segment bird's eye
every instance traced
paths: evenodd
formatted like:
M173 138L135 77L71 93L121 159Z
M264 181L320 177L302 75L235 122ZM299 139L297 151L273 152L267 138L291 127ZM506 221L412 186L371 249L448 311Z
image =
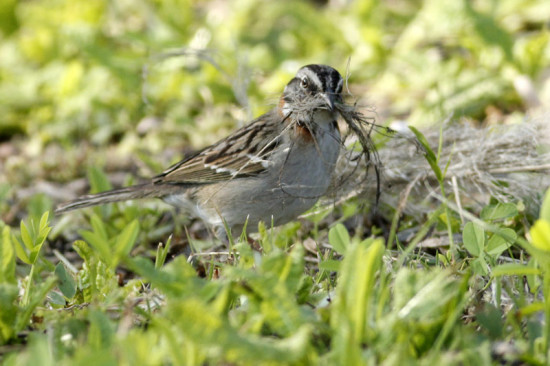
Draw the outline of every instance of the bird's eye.
M301 84L300 84L302 88L307 89L309 85L309 81L307 77L305 77L301 79Z

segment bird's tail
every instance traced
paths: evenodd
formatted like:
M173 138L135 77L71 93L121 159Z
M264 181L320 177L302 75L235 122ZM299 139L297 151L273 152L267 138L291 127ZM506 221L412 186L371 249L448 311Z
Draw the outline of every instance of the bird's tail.
M57 214L73 210L98 205L129 200L148 198L159 198L164 196L168 193L164 190L161 190L152 183L143 184L112 190L96 194L88 195L80 197L75 200L59 205L54 212Z

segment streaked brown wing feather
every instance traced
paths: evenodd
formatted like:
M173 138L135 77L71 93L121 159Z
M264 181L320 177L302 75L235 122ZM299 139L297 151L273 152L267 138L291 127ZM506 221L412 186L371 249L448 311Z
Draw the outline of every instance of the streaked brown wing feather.
M231 179L254 176L266 170L260 159L267 159L275 147L279 142L279 138L273 138L279 135L281 128L280 120L273 111L260 117L221 141L174 165L161 174L152 179L154 183L191 184L205 184L225 181ZM266 123L266 121L277 121L277 123ZM251 160L251 156L258 158Z

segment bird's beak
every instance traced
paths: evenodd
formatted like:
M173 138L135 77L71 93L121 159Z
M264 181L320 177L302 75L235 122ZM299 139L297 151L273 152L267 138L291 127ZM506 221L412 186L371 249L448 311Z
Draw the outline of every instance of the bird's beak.
M334 104L335 100L334 93L320 93L321 97L324 99L329 110L332 111L334 110Z

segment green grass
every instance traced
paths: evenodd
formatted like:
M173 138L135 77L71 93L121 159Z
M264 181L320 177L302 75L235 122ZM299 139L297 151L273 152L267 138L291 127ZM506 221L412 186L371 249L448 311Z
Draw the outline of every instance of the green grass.
M380 207L378 220L372 219L372 201L356 198L278 228L261 225L253 247L244 237L236 238L229 249L219 244L204 227L158 201L147 201L110 205L56 217L50 211L69 192L96 192L131 183L156 173L191 152L217 140L242 123L274 106L284 85L302 64L323 62L349 74L350 101L375 106L379 125L403 119L417 126L429 126L450 117L482 125L517 122L550 99L545 74L550 66L549 2L526 0L487 1L366 1L327 5L303 1L216 3L185 1L5 1L0 4L0 283L0 364L13 365L315 364L426 365L549 364L550 358L550 192L536 207L516 196L504 203L490 197L480 211L473 206L456 207L454 192L446 185L448 161L442 161L441 146L432 146L415 130L440 189L439 201L424 215L409 215L398 207ZM513 86L523 78L531 82L535 100L528 98ZM426 239L439 239L439 245L429 246Z
M213 255L201 257L193 266L183 254L162 265L163 251L129 255L142 233L136 221L125 221L125 228L113 236L108 223L95 215L90 218L93 231L82 232L83 241L75 241L72 246L78 255L79 270L63 260L56 265L40 249L42 234L49 231L48 216L25 225L32 234L16 235L7 225L2 228L1 307L2 356L6 365L39 362L43 364L78 364L90 362L128 364L139 360L139 364L265 363L308 364L408 363L485 364L502 360L544 364L548 356L548 324L540 321L541 312L548 314L550 306L548 294L550 246L535 239L532 244L506 235L522 216L513 206L493 205L486 210L492 213L479 223L469 222L464 229L463 242L452 256L450 251L433 256L418 250L386 250L383 239L350 237L343 224L336 224L328 231L328 239L334 250L317 247L317 255L309 254L296 236L289 239L285 230L263 233L259 241L262 253L252 250L247 242L237 241L229 258ZM540 220L531 230L531 236L536 239L538 227L549 224L550 195L546 196ZM23 278L16 269L15 256L30 264L16 266L22 271L30 269L30 274ZM132 278L120 284L121 267L133 273ZM513 262L504 263L500 255L507 250ZM307 258L316 258L319 263L308 265ZM511 250L514 243L527 251ZM533 255L530 261L523 258L526 252ZM326 238L321 235L316 243L323 243ZM500 355L498 345L507 351ZM117 209L114 216L125 214Z

